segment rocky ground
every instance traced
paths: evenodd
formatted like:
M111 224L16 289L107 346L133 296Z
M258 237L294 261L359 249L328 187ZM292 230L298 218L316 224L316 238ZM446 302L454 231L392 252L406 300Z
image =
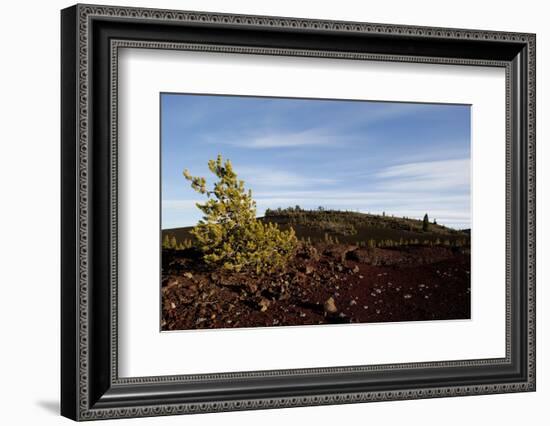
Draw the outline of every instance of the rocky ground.
M352 245L320 243L302 246L285 272L264 277L256 277L246 273L232 273L210 269L202 263L200 255L193 250L162 250L162 330L173 330L351 323L459 319L470 319L470 256L467 250L442 246L406 246L384 249L380 248L366 249Z

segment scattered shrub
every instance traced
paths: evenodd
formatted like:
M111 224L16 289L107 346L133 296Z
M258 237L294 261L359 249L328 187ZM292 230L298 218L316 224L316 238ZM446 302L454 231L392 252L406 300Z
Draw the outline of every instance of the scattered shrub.
M165 234L163 238L162 244L162 248L164 249L181 250L187 249L193 246L193 244L191 240L190 239L186 239L182 242L178 242L174 235Z
M429 230L430 225L429 220L427 212L424 216L422 225L422 229L425 233L426 232Z
M170 249L171 247L170 240L170 236L167 234L165 234L163 238L162 244L162 248L165 249Z

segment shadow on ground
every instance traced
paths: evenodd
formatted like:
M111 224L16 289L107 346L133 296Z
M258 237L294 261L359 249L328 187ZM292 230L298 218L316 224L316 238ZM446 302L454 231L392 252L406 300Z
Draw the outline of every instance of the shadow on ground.
M60 410L59 401L55 400L51 400L47 401L37 401L36 404L38 406L51 414L58 415L60 414Z

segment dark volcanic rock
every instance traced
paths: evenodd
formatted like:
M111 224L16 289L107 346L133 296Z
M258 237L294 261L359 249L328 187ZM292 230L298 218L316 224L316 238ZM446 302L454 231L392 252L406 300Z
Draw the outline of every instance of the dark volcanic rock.
M243 272L239 273L209 268L184 251L163 251L162 268L162 311L161 326L163 330L199 329L351 323L410 321L441 319L464 319L470 317L470 255L442 246L424 246L365 249L353 245L320 243L311 248L301 247L284 270L270 275L260 276Z
M346 257L350 260L363 263L370 264L371 264L373 257L373 250L371 249L364 249L361 248L354 250L347 253Z
M300 251L301 256L306 259L310 259L314 261L319 261L320 257L318 250L313 246L307 245Z
M333 244L335 245L330 245L325 248L323 254L333 258L341 262L344 262L348 253L353 251L357 249L357 245L339 244Z

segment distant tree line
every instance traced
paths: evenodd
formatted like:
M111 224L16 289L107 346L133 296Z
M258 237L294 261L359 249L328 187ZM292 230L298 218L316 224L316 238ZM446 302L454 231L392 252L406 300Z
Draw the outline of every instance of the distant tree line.
M408 246L441 246L462 248L463 247L470 247L470 240L465 238L447 239L442 239L438 238L434 239L427 239L421 240L416 238L414 239L408 239L400 238L399 240L387 239L370 239L359 242L359 247L374 248L382 248Z
M387 216L384 211L382 216L375 215L342 210L327 209L321 206L316 209L310 210L304 209L297 205L293 207L270 209L266 209L265 214L265 218L270 221L277 222L279 221L292 224L297 224L344 235L356 235L358 227L368 226L393 229L405 231L417 232L458 233L458 231L438 226L435 220L430 224L427 212L422 221L405 217L400 218L392 216Z
M184 241L178 242L174 235L165 234L165 235L162 242L162 248L165 249L182 250L190 248L193 244L191 239L187 239L182 240Z

